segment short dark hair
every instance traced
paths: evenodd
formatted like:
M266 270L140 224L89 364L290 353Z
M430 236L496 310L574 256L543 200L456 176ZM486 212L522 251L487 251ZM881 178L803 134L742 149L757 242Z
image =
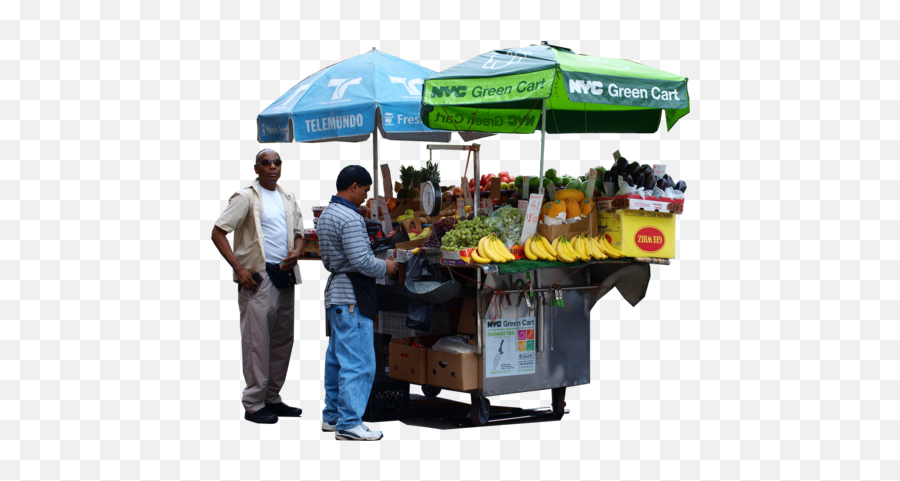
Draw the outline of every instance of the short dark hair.
M372 184L372 178L366 169L358 165L349 165L341 170L337 178L336 183L337 192L344 191L350 188L355 183L362 187L364 187Z
M273 149L268 147L259 151L256 155L255 163L259 163L259 157L262 153L266 151L271 150L277 154L279 159L280 159L280 153L279 153Z

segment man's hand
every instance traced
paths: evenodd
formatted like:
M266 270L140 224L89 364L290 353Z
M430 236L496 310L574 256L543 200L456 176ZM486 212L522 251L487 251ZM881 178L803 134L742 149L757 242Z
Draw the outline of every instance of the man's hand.
M399 269L398 265L395 261L391 260L386 260L387 272L388 275L392 275L397 273Z
M255 280L252 278L252 274L245 268L241 268L241 269L237 271L238 280L242 288L251 290L255 291L259 287Z
M279 267L282 271L286 271L292 269L297 263L302 251L302 243L301 246L292 251L288 251L288 256L282 259Z

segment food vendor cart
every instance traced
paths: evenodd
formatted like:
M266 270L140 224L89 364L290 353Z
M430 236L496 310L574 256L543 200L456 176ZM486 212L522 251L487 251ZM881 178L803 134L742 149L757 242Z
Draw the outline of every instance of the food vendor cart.
M572 235L607 239L621 247L620 258L571 261L523 259L517 250L515 260L477 263L475 255L426 247L426 238L414 243L400 243L378 253L382 257L391 257L405 266L416 258L427 258L447 281L456 283L453 302L463 301L452 322L413 331L400 326L405 335L375 336L380 368L364 420L377 421L400 415L409 405L409 383L421 385L425 396L437 396L443 388L471 395L471 424L482 427L492 419L489 396L549 389L553 392L551 414L559 420L565 413L566 388L590 383L590 309L614 287L633 306L642 300L649 284L651 263L667 265L674 254L674 211L675 200L651 196L633 185L631 167L621 167L615 180L626 194L603 199L602 193L614 185L612 181L595 195L596 170L591 169L583 200L591 206L581 222L551 228L542 210L546 186L548 199L555 202L554 180L544 170L545 133L649 133L657 131L664 111L669 129L689 111L686 78L627 61L577 55L569 49L544 45L493 51L423 80L420 132L394 132L396 140L427 140L441 131L458 131L465 141L497 133L541 133L540 174L536 194L529 195L526 179L524 208L529 214L525 229L540 217L546 237L564 242ZM300 101L325 84L317 73L298 84L259 116L260 142L365 140L370 132L390 138L389 102L365 101L372 112L356 120L339 112L326 119L316 120L326 113L305 111ZM462 204L446 207L439 188L422 184L420 206L436 219L449 216L467 217ZM383 279L377 287L380 299L415 292L403 280L404 268L398 279ZM476 145L428 146L429 150L468 150L476 183L480 177L480 147ZM481 202L477 186L468 197L475 216L491 215L495 207ZM388 320L404 322L405 314L385 311L375 332L386 333ZM396 227L386 211L379 229L386 235ZM454 349L434 349L435 344L456 335ZM373 173L377 190L378 154L375 142ZM652 244L663 238L667 249ZM672 190L662 179L659 188ZM657 180L647 172L646 183ZM339 85L333 96L345 93ZM379 209L374 208L370 214L376 219Z

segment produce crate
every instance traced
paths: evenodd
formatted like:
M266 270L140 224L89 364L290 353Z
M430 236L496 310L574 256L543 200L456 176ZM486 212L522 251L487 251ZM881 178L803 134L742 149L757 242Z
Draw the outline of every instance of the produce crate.
M382 373L377 373L372 387L365 411L362 417L363 422L381 422L402 419L408 414L409 404L409 383L392 379Z
M402 338L409 337L414 337L429 334L450 334L449 314L446 312L434 312L431 325L431 329L428 331L417 330L406 327L406 313L380 311L376 332Z

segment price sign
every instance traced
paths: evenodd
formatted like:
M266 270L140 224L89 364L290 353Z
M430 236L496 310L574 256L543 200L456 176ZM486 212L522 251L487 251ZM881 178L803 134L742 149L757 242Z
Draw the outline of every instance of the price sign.
M493 214L493 207L492 200L488 198L480 198L480 209L481 215L489 217Z
M390 168L387 164L383 164L380 166L382 171L384 190L384 194L388 200L393 198L393 186L391 180Z
M525 214L525 219L522 234L520 241L522 246L536 231L540 216L541 202L543 199L540 194L531 194L528 201L527 210Z
M519 200L518 203L518 207L523 216L525 215L527 211L528 201L526 200Z
M593 200L593 194L595 186L597 179L597 170L591 168L588 174L587 188L586 186L585 193L586 197Z
M551 182L549 182L546 187L550 200L555 200L556 190L555 185Z
M463 199L458 197L457 202L457 213L459 217L459 220L465 219L465 203Z
M382 225L383 233L388 236L392 230L392 224L387 204L383 196L378 196L379 203L383 217Z
M666 171L666 166L664 165L660 165L654 164L653 167L653 174L659 177L663 177L665 175Z

